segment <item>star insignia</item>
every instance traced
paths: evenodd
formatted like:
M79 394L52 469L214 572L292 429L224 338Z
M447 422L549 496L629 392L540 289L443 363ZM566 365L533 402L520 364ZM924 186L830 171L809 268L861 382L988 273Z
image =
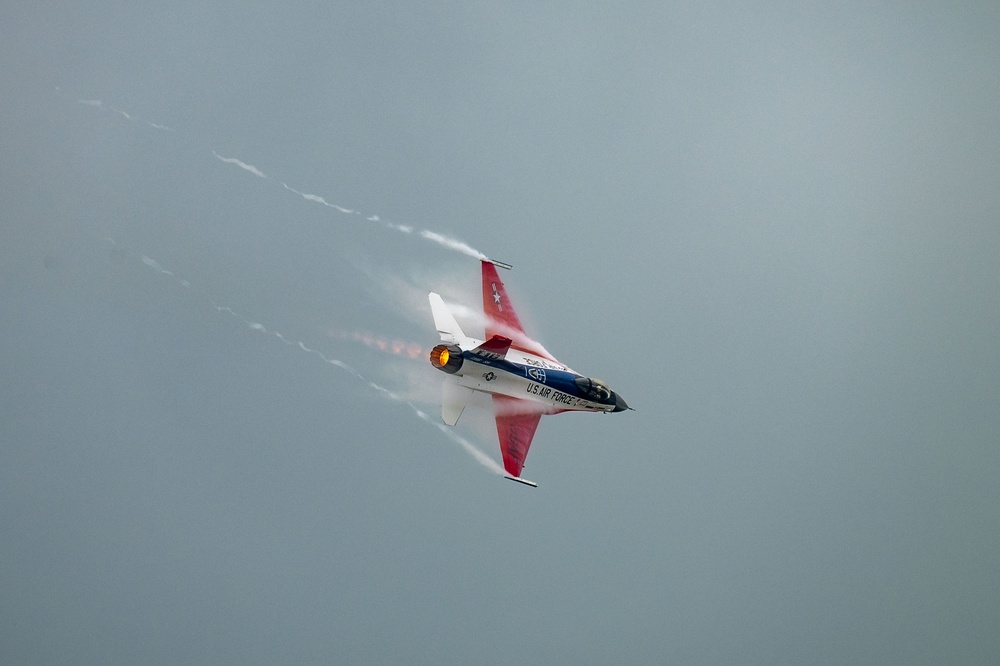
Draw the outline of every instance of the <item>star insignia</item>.
M493 298L498 309L498 310L502 311L501 299L501 295L499 293L495 283L492 284L493 292Z

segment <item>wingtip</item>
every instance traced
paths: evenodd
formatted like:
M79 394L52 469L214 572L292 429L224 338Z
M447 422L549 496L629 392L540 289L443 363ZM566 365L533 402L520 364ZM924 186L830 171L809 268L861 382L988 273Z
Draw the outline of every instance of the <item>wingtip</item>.
M505 475L504 478L526 485L536 488L538 487L538 484L532 481L518 477L510 475Z
M513 266L510 264L496 260L486 258L486 259L481 260L507 270L512 270Z

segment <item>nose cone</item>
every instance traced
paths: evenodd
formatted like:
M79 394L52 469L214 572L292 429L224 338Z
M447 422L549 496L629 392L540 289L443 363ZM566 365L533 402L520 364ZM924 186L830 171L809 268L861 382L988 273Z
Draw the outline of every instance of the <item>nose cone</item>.
M630 409L630 408L622 397L618 393L614 392L613 394L615 406L612 411L616 413Z

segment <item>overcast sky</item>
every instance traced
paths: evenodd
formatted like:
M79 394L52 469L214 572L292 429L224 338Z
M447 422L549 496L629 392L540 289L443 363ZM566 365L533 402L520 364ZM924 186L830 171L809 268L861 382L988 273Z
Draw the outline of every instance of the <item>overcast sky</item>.
M14 3L0 26L0 647L4 663L373 663L996 664L1000 658L1000 7L995 3L611 3L189 3L188 7L102 3ZM437 338L425 299L431 289L472 308L480 308L477 251L515 265L504 277L531 334L570 367L608 381L637 411L607 416L571 414L543 419L523 472L538 490L505 481L461 444L500 460L489 412L472 408L451 437L436 426L440 377L425 358Z

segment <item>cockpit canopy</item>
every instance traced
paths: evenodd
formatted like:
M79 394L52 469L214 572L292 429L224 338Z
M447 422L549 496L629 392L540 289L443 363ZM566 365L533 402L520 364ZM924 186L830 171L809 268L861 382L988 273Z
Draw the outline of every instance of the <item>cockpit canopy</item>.
M612 392L608 386L601 380L583 377L579 377L574 380L575 385L583 394L586 399L596 402L603 403L608 403L612 402Z

